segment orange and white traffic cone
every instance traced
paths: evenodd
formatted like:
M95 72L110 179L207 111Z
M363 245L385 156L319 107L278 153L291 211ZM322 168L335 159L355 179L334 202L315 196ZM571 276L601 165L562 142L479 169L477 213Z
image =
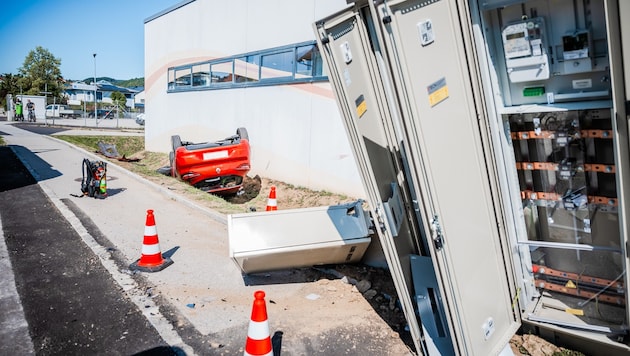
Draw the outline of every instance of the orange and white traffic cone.
M163 258L160 248L153 210L147 210L147 215L144 233L144 237L142 249L142 254L140 259L130 265L130 269L134 270L138 270L146 272L155 272L160 271L172 264L174 262L169 258Z
M251 317L248 330L247 340L244 352L244 356L273 356L273 352L269 329L267 317L266 305L264 299L265 295L264 291L256 291L254 294L255 299L253 305Z
M266 208L266 211L272 211L277 210L276 190L276 186L271 186L271 190L270 191Z

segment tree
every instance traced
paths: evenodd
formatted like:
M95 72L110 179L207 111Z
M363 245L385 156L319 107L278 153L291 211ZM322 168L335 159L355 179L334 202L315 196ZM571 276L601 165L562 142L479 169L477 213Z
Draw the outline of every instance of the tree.
M21 85L25 94L32 95L40 95L45 91L51 92L53 97L57 97L59 102L61 98L62 87L59 83L63 81L60 70L61 59L56 58L50 51L38 45L35 49L30 51L24 61L23 66L18 70L22 77L18 80L18 85Z
M113 91L110 97L112 99L113 103L122 108L125 108L126 106L126 99L125 95L120 92L116 91Z
M10 73L6 73L0 76L0 105L5 108L6 104L6 98L7 94L12 94L15 98L15 95L20 94L20 88L18 84L18 80L20 79L20 75L14 75Z

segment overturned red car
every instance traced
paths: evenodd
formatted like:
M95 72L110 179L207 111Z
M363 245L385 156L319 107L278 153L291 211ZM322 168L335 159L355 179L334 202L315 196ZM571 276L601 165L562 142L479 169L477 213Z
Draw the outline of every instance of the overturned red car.
M235 194L242 188L243 180L250 169L250 148L247 130L243 127L236 129L236 134L219 141L198 143L182 141L178 134L171 137L173 150L169 155L171 166L171 176L180 178L195 187L207 192L222 195L230 195Z

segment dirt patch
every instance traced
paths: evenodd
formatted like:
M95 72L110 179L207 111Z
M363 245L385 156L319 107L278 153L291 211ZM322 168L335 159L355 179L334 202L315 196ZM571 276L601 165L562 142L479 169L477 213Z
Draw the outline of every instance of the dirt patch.
M279 181L266 178L262 178L257 175L253 177L248 176L244 179L242 191L233 196L222 197L229 203L234 204L246 204L250 211L263 211L266 209L269 197L269 193L272 187L276 188L277 209L296 209L309 207L328 206L341 204L355 201L359 198L350 197L325 191L314 191L304 188L298 187Z

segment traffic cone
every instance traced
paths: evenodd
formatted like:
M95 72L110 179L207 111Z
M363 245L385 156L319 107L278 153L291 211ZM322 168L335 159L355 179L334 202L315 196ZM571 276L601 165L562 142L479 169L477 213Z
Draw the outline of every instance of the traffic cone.
M249 325L247 339L244 354L244 356L273 356L273 352L268 324L266 307L264 298L265 296L265 291L256 291L254 294L255 299L253 305L251 317Z
M271 190L270 191L268 200L266 208L266 211L270 211L277 210L276 190L276 188L275 186L271 186Z
M142 249L142 254L140 259L130 265L130 269L148 272L155 272L160 271L172 264L174 262L169 258L163 258L159 244L158 237L153 210L147 210L147 215L144 233L144 237Z

